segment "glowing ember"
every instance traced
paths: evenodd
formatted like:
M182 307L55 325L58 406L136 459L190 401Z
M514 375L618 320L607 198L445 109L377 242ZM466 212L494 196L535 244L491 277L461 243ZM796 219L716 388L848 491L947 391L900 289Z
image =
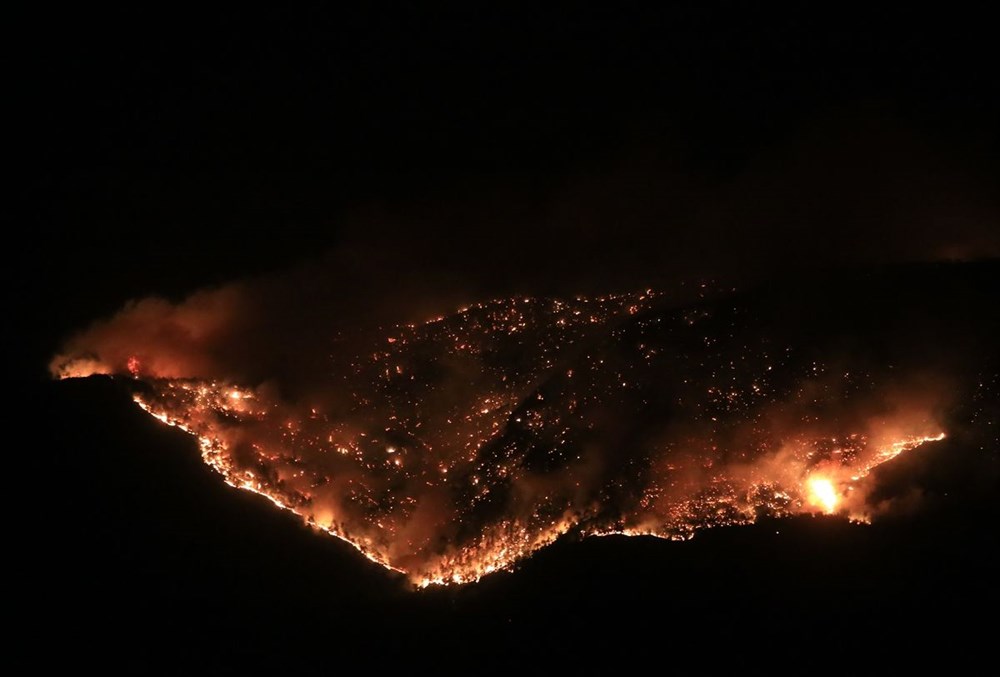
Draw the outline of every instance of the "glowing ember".
M152 350L143 353L142 373L135 356L102 362L92 355L55 361L53 371L63 377L112 372L141 377L134 400L154 417L197 436L203 459L235 487L257 493L321 530L345 540L375 562L405 574L417 585L464 583L506 568L563 535L645 534L684 540L700 528L751 523L762 515L783 516L820 510L863 518L867 513L863 480L876 466L943 435L923 406L903 407L883 393L884 372L875 367L835 371L789 338L759 329L735 308L660 311L656 293L646 293L572 300L517 298L478 304L422 325L397 326L300 401L279 396L274 386L249 387L226 379L176 378L174 368Z

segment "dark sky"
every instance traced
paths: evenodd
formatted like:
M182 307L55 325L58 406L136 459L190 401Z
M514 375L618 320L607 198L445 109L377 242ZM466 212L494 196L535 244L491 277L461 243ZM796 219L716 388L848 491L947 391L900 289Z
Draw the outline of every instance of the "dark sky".
M284 268L334 248L379 252L386 265L454 273L478 291L486 277L509 287L631 287L662 276L753 273L799 263L997 255L997 90L989 67L988 23L971 14L831 7L789 12L694 2L664 7L435 11L368 8L320 11L314 7L272 15L240 12L79 12L25 18L13 71L31 208L21 222L35 245L29 255L75 283L44 290L44 314L67 301L85 317L111 310L128 298L150 292L176 295L245 274ZM96 276L90 272L95 261L109 261Z
M843 265L1000 256L1000 93L992 64L995 40L986 16L961 10L829 5L780 12L732 2L446 11L361 6L352 9L308 7L285 12L51 9L17 17L10 59L17 202L28 206L13 226L26 245L7 249L18 341L26 345L15 366L38 379L65 336L138 297L156 293L173 299L245 276L305 269L306 279L339 274L354 281L344 293L374 303L420 281L451 297L633 289L712 277L740 284ZM967 599L995 596L984 561L988 516L966 521L962 505L931 520L857 532L840 523L788 524L791 544L772 538L773 524L708 537L687 551L671 543L641 543L626 552L603 541L546 552L515 585L505 576L467 593L413 599L382 587L380 578L267 506L224 488L178 436L145 419L122 394L101 382L44 387L33 414L45 424L33 476L51 478L42 522L69 524L38 550L62 582L37 598L29 633L52 632L51 618L66 618L63 640L97 662L109 656L86 632L101 608L115 619L103 629L146 669L152 655L172 654L184 667L237 665L240 658L323 665L325 658L299 652L303 618L311 647L342 637L390 661L421 654L424 637L396 624L415 624L435 639L459 632L458 654L489 655L491 633L504 641L504 659L517 664L591 636L629 644L629 627L642 644L713 658L700 645L708 637L738 637L746 655L773 655L773 628L794 633L800 648L814 642L865 647L891 623L931 642L943 617L970 619ZM165 631L160 612L224 629L221 649L188 624ZM960 487L969 474L929 459L922 473ZM633 620L650 602L675 611L670 624L653 627ZM810 625L815 595L839 628ZM605 583L630 578L619 595ZM219 587L214 577L224 568L231 584ZM155 491L135 478L159 476ZM650 589L666 572L673 584ZM905 569L916 557L929 567Z

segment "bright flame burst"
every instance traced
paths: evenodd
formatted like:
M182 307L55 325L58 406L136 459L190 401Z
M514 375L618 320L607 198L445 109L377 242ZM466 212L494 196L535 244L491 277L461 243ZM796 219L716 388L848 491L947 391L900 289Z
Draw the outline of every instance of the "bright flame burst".
M877 436L862 415L851 419L856 427L834 436L814 422L817 402L839 407L876 378L830 380L814 360L806 363L789 349L776 356L766 340L755 347L740 339L732 325L710 326L708 310L643 316L656 295L647 293L568 301L518 298L477 305L425 324L399 327L373 351L357 358L339 383L352 383L348 394L335 402L287 403L274 396L274 389L253 389L220 380L158 378L134 357L113 368L96 361L69 363L56 372L65 377L111 372L129 374L142 383L134 401L156 418L198 437L202 457L234 487L259 494L318 529L345 540L377 564L406 574L415 585L466 583L513 564L563 535L645 534L684 540L700 528L751 523L762 515L782 516L815 511L865 515L860 481L877 466L943 434L922 414L879 422ZM627 320L633 330L614 329L614 345L597 350L594 341ZM672 428L663 429L665 415L649 409L656 400L668 402ZM621 439L630 430L656 431L635 437L634 448L622 448Z
M828 479L820 477L811 477L807 483L810 494L809 499L811 504L821 506L825 512L831 514L835 511L840 499L836 490L832 482Z

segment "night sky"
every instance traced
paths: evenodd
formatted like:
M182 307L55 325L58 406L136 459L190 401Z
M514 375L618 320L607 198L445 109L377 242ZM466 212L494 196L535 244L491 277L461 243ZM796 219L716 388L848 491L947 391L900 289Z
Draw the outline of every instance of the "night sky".
M657 668L709 671L728 665L855 672L897 668L933 656L986 656L989 619L996 602L998 445L996 351L1000 242L1000 103L987 20L974 14L833 6L792 13L686 2L670 6L444 11L370 7L266 14L79 11L20 17L12 80L18 200L28 206L12 222L8 253L15 379L29 395L7 450L29 460L18 487L27 598L14 618L25 636L54 647L42 660L119 672L334 671L366 663L371 669L549 664L568 671L599 658L620 669L647 655ZM834 327L855 347L886 339L870 327L900 295L909 299L892 331L920 336L897 353L903 361L935 344L966 355L960 377L932 381L970 398L948 410L955 421L977 410L977 426L884 471L879 491L902 507L868 527L832 517L803 516L708 530L686 543L648 538L566 539L475 585L417 592L336 540L318 535L262 498L228 488L201 460L193 438L151 419L131 403L128 389L106 378L53 382L48 365L70 336L136 299L155 295L176 304L202 289L236 289L242 312L258 314L252 338L204 347L205 355L249 378L281 372L288 393L309 392L309 355L344 328L375 332L493 298L663 290L676 304L725 302L735 288L750 315L799 293L819 298L828 315L803 317L803 326ZM879 664L859 664L852 651L872 650Z

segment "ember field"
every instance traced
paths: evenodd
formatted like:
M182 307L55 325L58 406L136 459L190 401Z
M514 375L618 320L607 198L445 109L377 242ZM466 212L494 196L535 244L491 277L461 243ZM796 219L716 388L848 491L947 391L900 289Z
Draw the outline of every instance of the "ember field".
M794 291L766 290L677 307L655 292L571 301L519 298L481 303L423 323L394 327L383 343L317 372L306 399L288 399L279 372L260 385L241 383L234 377L205 378L173 365L201 362L183 353L190 337L205 333L186 302L150 313L142 300L77 336L52 363L53 374L64 379L106 372L135 385L134 401L156 418L196 435L204 459L232 486L261 494L319 529L347 541L372 560L408 575L416 585L470 582L514 564L565 534L653 535L682 541L701 528L753 523L757 518L820 512L864 522L895 507L873 498L872 470L927 443L943 441L949 429L988 435L996 373L997 318L982 291L991 275L983 266L938 266L838 274L837 279L798 283Z

